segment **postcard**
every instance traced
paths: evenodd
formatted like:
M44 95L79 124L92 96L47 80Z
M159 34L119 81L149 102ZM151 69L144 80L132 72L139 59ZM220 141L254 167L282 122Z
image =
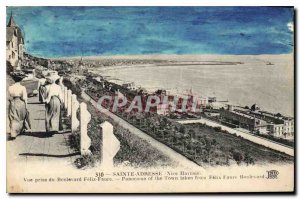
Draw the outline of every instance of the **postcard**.
M295 121L294 7L210 7L190 6L164 7L104 6L78 7L8 6L6 10L6 82L7 116L6 121L7 193L205 193L240 192L294 192L295 179L294 175Z

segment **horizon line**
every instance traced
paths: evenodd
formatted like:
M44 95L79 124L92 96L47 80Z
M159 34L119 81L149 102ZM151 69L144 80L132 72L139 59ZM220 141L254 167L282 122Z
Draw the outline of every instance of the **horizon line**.
M105 55L76 55L66 56L52 57L48 57L44 56L34 55L30 53L26 52L27 54L40 58L49 59L53 59L72 58L86 58L91 57L89 58L96 57L120 57L122 56L127 57L131 57L136 56L136 57L140 56L141 57L146 56L144 57L151 56L179 56L177 57L184 56L276 56L293 55L294 57L294 52L287 53L273 54L161 54L157 53L153 54L123 54Z

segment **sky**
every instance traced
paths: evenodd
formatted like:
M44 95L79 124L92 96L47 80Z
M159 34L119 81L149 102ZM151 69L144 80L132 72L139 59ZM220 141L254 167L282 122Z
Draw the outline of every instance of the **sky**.
M284 54L293 52L293 16L293 8L285 7L7 7L7 23L12 12L14 19L24 33L26 51L32 55L44 57L87 56L106 55L129 55L152 54L232 54L237 55Z

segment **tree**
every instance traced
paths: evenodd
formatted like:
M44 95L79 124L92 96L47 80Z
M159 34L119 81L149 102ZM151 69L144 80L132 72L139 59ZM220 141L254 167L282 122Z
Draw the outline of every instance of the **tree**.
M163 125L167 125L168 123L168 119L165 117L162 118L162 123Z
M190 129L189 132L190 137L195 138L196 136L196 134L194 130L192 129Z
M6 61L7 70L6 68L6 70L8 74L11 72L13 72L14 67L13 67L9 61Z
M247 165L248 167L249 164L253 164L254 166L254 160L253 159L248 152L245 154L244 161Z
M281 117L282 117L282 114L280 113L278 113L274 116Z
M256 109L256 104L253 104L251 107L251 111L255 111Z
M216 139L214 139L211 141L211 145L216 145L217 143Z
M214 130L218 132L221 132L222 128L218 126L219 127L213 127Z
M234 151L233 154L233 158L237 163L238 165L242 162L243 158L242 154L240 152L236 151Z
M185 134L186 129L185 128L183 125L181 126L180 127L179 132L183 134Z

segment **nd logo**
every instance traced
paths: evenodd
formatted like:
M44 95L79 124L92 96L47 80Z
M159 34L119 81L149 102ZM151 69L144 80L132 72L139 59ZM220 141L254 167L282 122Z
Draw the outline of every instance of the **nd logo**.
M277 170L269 170L268 172L267 170L268 177L267 175L267 179L277 179L277 177L279 173Z

